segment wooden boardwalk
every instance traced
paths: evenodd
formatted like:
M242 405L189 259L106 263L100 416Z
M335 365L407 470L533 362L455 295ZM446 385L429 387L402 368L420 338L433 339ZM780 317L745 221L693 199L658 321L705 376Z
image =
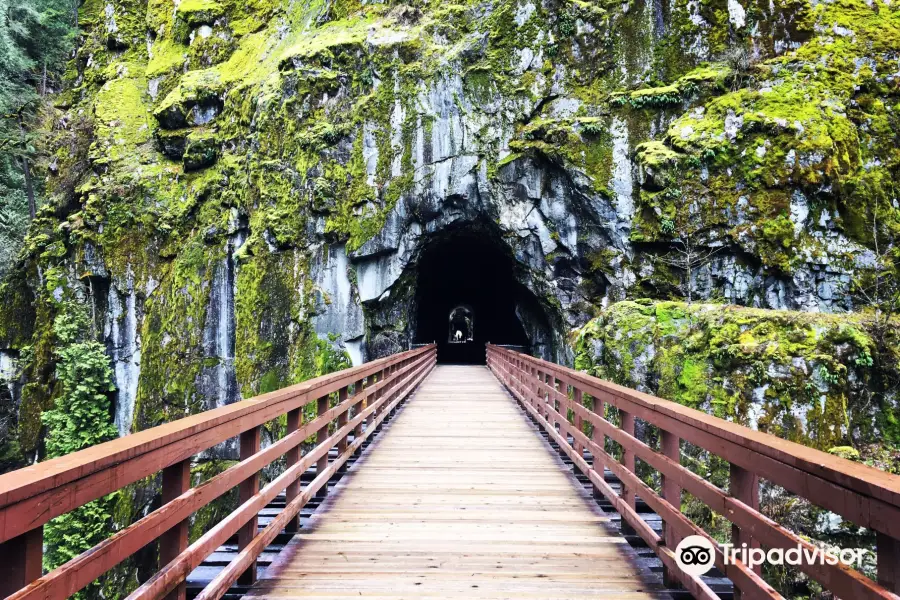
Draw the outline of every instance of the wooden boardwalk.
M557 457L486 367L439 365L344 478L304 529L288 544L248 595L253 598L438 598L611 598L626 599L668 597L654 587L637 563L634 552Z

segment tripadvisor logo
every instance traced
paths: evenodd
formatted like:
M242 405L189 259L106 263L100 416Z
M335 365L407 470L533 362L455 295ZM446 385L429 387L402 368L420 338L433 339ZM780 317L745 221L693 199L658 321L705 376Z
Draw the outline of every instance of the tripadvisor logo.
M689 575L698 576L705 574L713 567L715 556L715 550L712 543L706 538L698 535L692 535L684 538L677 546L675 554L676 562L683 572Z
M772 548L767 551L758 547L748 547L745 543L738 547L727 543L720 546L724 556L724 565L734 564L739 561L751 569L764 564L780 566L785 565L798 566L804 564L835 565L839 564L850 567L862 568L866 556L871 552L865 549L852 549L808 547L798 546L791 548ZM711 541L704 537L692 534L683 539L676 548L675 556L677 565L687 574L694 576L704 575L714 567L716 549Z

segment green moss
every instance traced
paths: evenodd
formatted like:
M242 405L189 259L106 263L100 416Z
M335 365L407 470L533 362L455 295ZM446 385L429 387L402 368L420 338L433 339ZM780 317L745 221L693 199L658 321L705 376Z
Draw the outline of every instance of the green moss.
M209 288L215 262L221 259L221 249L207 248L198 235L187 242L170 267L158 273L159 286L154 295L147 299L141 335L143 349L141 359L141 375L135 406L135 428L140 431L207 408L195 388L203 361L203 347L202 338L209 296Z
M798 442L825 450L841 444L860 448L890 435L897 408L887 400L875 418L869 411L869 399L854 382L871 381L872 324L863 317L851 315L821 315L671 302L640 303L625 301L613 305L579 331L575 338L576 366L598 376L655 393L663 397Z
M104 160L116 160L141 156L139 146L150 141L151 135L148 107L143 100L147 82L141 77L123 77L108 82L98 91L94 104L94 112L97 124L98 147L95 151L95 163L102 161L97 150L103 149Z
M151 51L151 55L146 68L146 76L148 79L158 77L176 71L184 64L188 48L174 40L165 38L152 45Z
M193 26L211 23L214 19L223 15L225 11L225 7L219 2L215 0L181 0L177 5L175 9L175 14L186 21L189 25Z

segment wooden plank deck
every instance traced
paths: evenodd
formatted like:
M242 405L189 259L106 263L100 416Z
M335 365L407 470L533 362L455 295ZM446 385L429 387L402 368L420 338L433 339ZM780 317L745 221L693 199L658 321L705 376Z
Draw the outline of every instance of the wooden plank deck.
M669 596L649 581L648 574L639 567L633 550L609 524L608 520L486 368L478 366L439 366L341 481L305 529L290 542L247 596L254 598L441 598L664 598Z

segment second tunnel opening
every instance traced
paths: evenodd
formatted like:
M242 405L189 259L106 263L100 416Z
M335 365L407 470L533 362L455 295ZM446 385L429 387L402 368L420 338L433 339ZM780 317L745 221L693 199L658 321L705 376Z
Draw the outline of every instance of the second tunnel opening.
M414 343L437 342L439 363L483 364L485 360L485 346L487 342L521 347L522 351L529 351L532 341L525 329L546 328L542 323L523 324L522 314L540 314L534 295L514 277L514 259L507 249L487 232L477 229L463 229L443 234L427 244L419 261L417 282Z

